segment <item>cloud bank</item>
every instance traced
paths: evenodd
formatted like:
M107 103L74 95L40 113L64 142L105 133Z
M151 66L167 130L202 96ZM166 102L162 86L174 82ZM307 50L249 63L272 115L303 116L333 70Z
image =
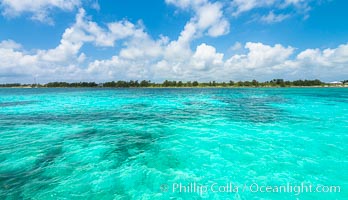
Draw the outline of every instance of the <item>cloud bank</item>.
M12 40L0 41L0 82L32 82L35 76L40 82L59 81L98 81L102 82L113 80L144 80L162 81L167 79L174 80L222 81L235 80L267 80L275 78L296 79L312 79L317 78L328 81L344 79L348 74L348 44L343 44L331 49L308 49L298 52L295 47L287 46L280 44L271 45L253 42L231 44L234 50L243 50L229 57L218 51L212 44L202 43L192 47L193 41L204 36L213 37L218 37L229 33L230 25L226 17L221 3L204 0L166 0L166 3L184 11L192 12L193 16L186 24L178 37L173 40L161 35L156 38L147 33L144 25L140 22L135 24L126 20L115 21L102 26L88 17L85 10L80 8L72 25L65 30L57 47L50 49L41 49L34 52L26 50L23 46ZM93 60L93 55L86 54L82 49L85 44L106 48L121 47L110 58ZM273 0L257 1L241 1L235 0L236 12L241 13L259 6L268 6L278 2ZM63 9L72 9L80 4L80 1L50 1L38 3L38 10L49 5L54 5ZM307 6L306 1L296 0L287 0L282 2L281 6L295 5L301 7ZM11 5L20 12L22 7L15 7L17 1L2 1L2 5ZM274 15L263 19L267 21L278 20Z

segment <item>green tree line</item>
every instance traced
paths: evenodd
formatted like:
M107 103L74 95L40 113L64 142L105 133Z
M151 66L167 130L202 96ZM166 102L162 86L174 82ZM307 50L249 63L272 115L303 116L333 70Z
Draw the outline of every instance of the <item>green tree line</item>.
M72 83L64 82L52 82L45 84L22 84L18 83L6 84L0 84L0 87L29 87L64 88L92 88L96 87L117 88L135 88L158 87L215 87L290 87L313 86L323 86L327 84L317 79L315 80L302 80L288 81L281 79L273 79L273 80L262 82L256 80L246 81L241 81L233 82L235 81L224 82L220 82L212 81L208 82L188 81L172 81L166 80L161 83L154 83L149 80L135 81L114 81L102 83L88 82L76 82ZM348 83L348 80L346 80L342 83Z

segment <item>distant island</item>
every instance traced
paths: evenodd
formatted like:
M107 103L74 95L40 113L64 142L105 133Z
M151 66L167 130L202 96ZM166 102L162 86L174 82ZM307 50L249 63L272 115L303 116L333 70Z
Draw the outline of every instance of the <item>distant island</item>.
M187 82L181 81L170 81L166 80L162 83L155 83L148 80L136 81L131 80L129 81L114 81L102 83L90 82L75 82L71 83L65 82L52 82L45 84L30 84L12 83L0 84L0 87L15 88L96 88L100 87L109 88L191 88L195 87L200 88L209 88L236 87L348 87L348 80L331 82L332 83L326 83L321 81L317 79L313 80L302 80L288 81L281 79L274 79L270 81L260 82L256 80L248 81L238 81L220 82L212 81L208 82L188 81Z

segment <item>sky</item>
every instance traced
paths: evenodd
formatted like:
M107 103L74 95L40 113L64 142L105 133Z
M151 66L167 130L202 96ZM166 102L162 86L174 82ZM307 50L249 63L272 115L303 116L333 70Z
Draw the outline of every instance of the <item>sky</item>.
M348 79L348 1L342 0L153 0L149 1L137 0L0 0L0 83L33 83L35 79L40 83L59 81L75 82L86 81L104 82L115 80L150 80L154 82L160 82L164 80L201 81L257 80L264 81L279 78L288 80L307 79L319 79L327 82Z

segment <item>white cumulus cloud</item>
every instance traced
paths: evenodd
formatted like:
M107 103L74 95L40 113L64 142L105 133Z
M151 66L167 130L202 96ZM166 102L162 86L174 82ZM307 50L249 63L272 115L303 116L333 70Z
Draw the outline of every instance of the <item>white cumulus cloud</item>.
M53 21L50 17L49 15L50 11L54 8L56 8L67 11L70 11L80 6L82 1L78 0L34 0L36 1L30 0L0 0L0 4L3 9L3 10L2 14L6 16L13 17L18 16L24 13L31 13L32 15L32 19L48 23L53 23Z
M195 15L191 19L187 24L184 30L190 31L194 30L194 32L190 34L190 39L194 37L198 37L204 34L214 37L220 36L229 33L230 25L226 18L224 16L223 9L223 5L219 2L210 2L206 0L166 0L167 4L172 4L182 9L189 9L193 11ZM191 29L187 29L188 25L193 26ZM180 34L185 36L185 33Z
M51 49L31 50L27 51L22 45L12 40L6 40L0 41L0 81L5 82L23 81L30 82L37 76L40 82L57 81L88 81L133 80L149 79L155 81L161 81L165 79L210 81L215 80L223 81L232 80L244 80L248 79L267 80L275 78L295 79L302 78L316 78L327 80L346 79L348 72L348 44L343 44L334 48L320 49L306 49L296 53L296 48L279 44L269 45L258 42L236 43L231 43L232 49L237 50L235 54L226 58L223 52L219 52L212 44L200 43L193 47L193 41L202 34L215 35L208 32L213 30L215 25L224 20L220 5L203 0L193 1L167 0L184 9L191 9L195 12L193 17L188 21L177 39L173 40L161 35L157 38L153 38L146 30L141 21L135 24L126 20L116 21L100 25L87 16L85 10L80 9L76 16L75 23L65 30L57 47ZM86 43L92 44L96 47L111 48L118 46L114 54L108 58L95 60L81 49ZM209 19L200 15L201 9L211 11Z

